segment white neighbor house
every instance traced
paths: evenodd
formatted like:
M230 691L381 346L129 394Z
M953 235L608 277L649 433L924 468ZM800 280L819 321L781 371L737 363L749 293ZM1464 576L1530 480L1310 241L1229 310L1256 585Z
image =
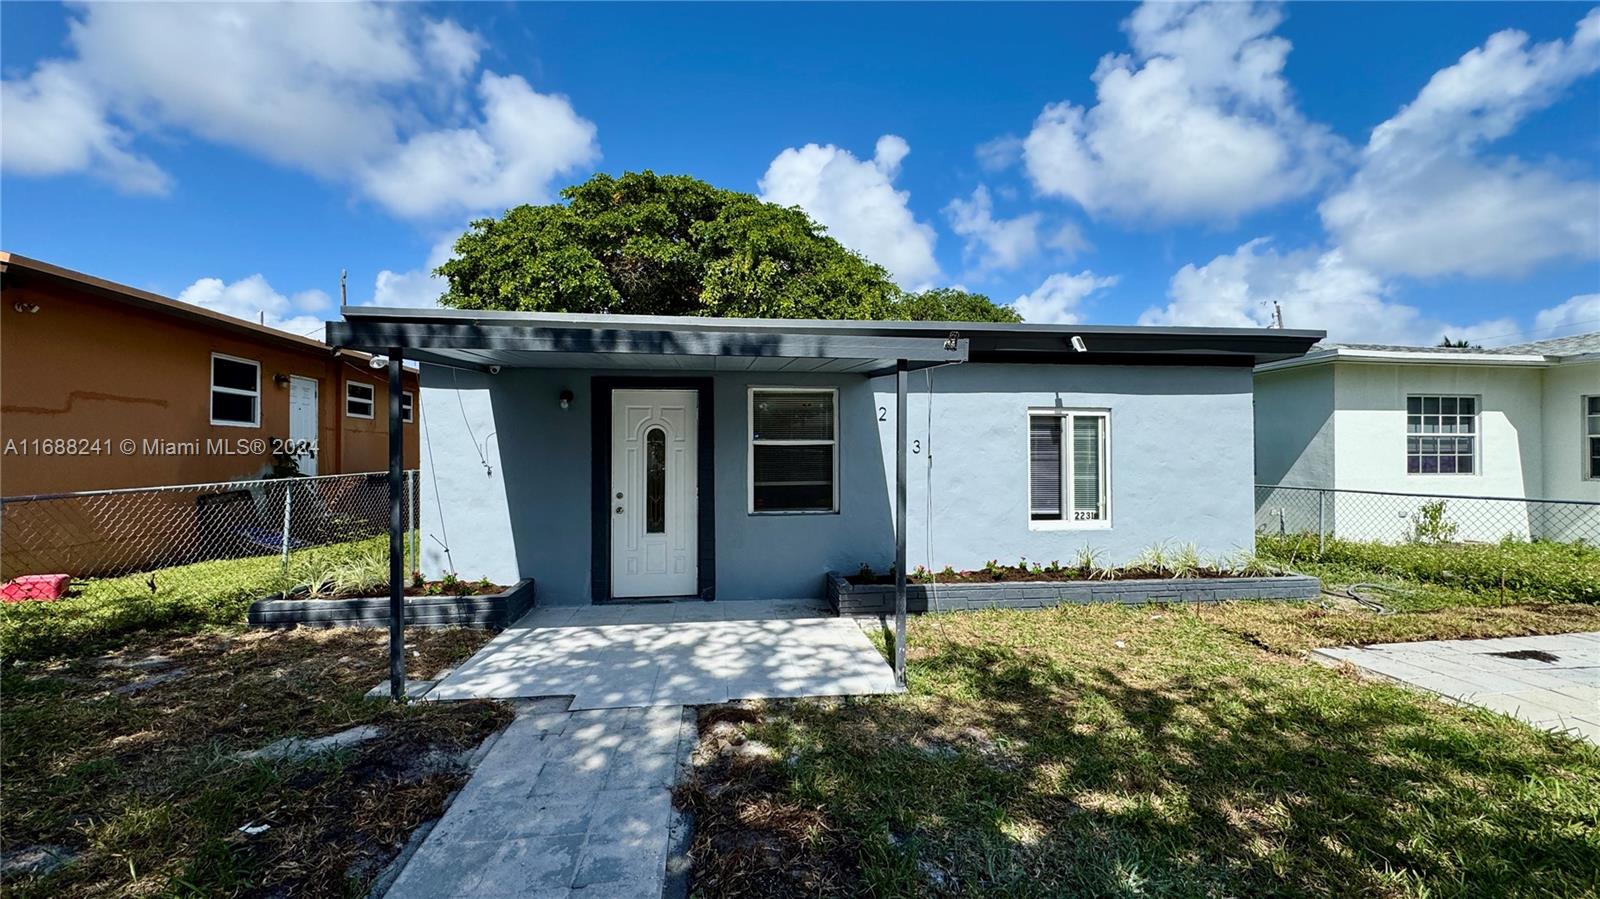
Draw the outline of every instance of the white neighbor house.
M1321 344L1304 356L1255 367L1255 419L1257 484L1457 496L1532 498L1600 501L1600 332L1493 349ZM1467 514L1471 501L1455 502L1461 539L1492 540L1508 535L1568 540L1600 529L1600 508L1520 504L1521 519L1511 528L1502 508L1493 515ZM1422 502L1340 493L1324 499L1323 526L1348 539L1400 540L1408 530L1407 512ZM1309 493L1258 490L1259 510L1305 508ZM1316 529L1315 507L1299 528Z

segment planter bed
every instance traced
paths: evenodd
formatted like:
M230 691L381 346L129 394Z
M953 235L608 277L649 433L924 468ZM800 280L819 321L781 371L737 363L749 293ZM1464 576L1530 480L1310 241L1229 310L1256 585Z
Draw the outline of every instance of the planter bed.
M931 610L930 593L936 591L938 612L993 608L1031 609L1066 604L1114 603L1135 604L1271 599L1300 601L1314 599L1320 594L1320 581L1315 577L1295 575L1101 580L967 582L907 585L907 610L920 613ZM826 597L835 613L847 615L870 615L893 614L895 602L894 584L853 584L839 573L830 571L826 575Z
M410 626L429 627L459 626L485 628L503 628L520 618L535 602L535 581L530 577L499 593L461 596L408 596L405 600L405 623ZM247 622L252 627L331 626L386 627L389 623L389 600L388 596L335 599L309 599L274 595L257 601L248 608Z

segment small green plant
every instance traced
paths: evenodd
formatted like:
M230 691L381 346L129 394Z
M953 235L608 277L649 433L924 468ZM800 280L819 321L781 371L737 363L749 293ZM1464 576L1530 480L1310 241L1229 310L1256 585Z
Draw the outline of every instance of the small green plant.
M939 577L949 578L953 578L957 576L958 572L950 565L945 565L939 573Z
M1103 552L1086 544L1077 550L1074 567L1084 576L1088 576L1097 569L1102 567L1103 557Z
M1004 579L1004 570L999 564L997 559L991 559L985 563L982 570L986 574L993 580L998 581Z
M1446 518L1446 501L1441 499L1423 503L1409 518L1410 526L1408 541L1413 543L1434 544L1453 542L1458 532L1458 526Z
M874 576L874 572L872 568L868 563L863 561L860 565L858 572L858 576L863 580L871 580Z
M1058 575L1064 570L1059 560L1052 560L1043 570L1052 575Z
M1130 561L1127 567L1131 568L1140 569L1159 574L1170 574L1172 569L1171 563L1164 543L1158 543L1148 547Z
M1194 543L1188 543L1179 548L1170 558L1168 572L1175 578L1193 578L1198 576L1209 567L1201 557Z

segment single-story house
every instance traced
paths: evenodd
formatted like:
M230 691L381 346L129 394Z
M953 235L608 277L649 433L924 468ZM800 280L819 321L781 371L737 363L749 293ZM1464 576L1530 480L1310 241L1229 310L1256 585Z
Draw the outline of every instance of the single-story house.
M365 353L334 349L312 337L299 336L21 255L0 252L0 284L6 300L0 310L0 439L5 452L0 471L0 496L222 482L260 477L273 467L273 449L290 449L302 474L327 474L380 471L388 466L387 380ZM414 468L418 459L416 373L404 371L404 464Z
M419 363L423 402L440 412L422 438L422 567L505 583L535 577L540 604L582 604L643 597L754 599L820 597L826 572L910 567L973 569L991 560L1070 563L1085 548L1102 564L1124 563L1151 546L1189 544L1214 557L1253 548L1252 368L1297 357L1324 335L1312 331L1023 324L783 320L547 314L438 309L347 308L326 332L329 343Z
M1255 447L1257 482L1262 485L1413 494L1411 505L1427 502L1426 495L1600 501L1600 332L1491 349L1343 344L1321 344L1302 357L1264 362L1255 368ZM1568 539L1574 534L1600 532L1600 508L1524 503L1519 518L1498 507L1494 514L1460 515L1455 523L1463 539L1494 540L1505 536ZM1405 502L1389 502L1393 514L1371 514L1372 501L1352 492L1335 496L1324 514L1324 526L1351 539L1400 540L1408 526ZM1260 501L1303 510L1305 505L1263 490Z

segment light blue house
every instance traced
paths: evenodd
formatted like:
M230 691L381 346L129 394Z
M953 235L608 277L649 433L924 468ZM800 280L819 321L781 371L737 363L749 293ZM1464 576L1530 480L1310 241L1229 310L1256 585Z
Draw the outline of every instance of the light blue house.
M821 597L826 570L888 569L903 552L901 569L980 568L989 559L1069 562L1086 546L1107 563L1122 562L1157 543L1194 543L1203 554L1224 555L1253 547L1252 366L1299 356L1323 335L1305 331L593 316L426 309L349 308L328 330L331 344L368 349L420 363L422 400L422 560L425 571L508 582L535 577L541 606L647 597L758 599Z

